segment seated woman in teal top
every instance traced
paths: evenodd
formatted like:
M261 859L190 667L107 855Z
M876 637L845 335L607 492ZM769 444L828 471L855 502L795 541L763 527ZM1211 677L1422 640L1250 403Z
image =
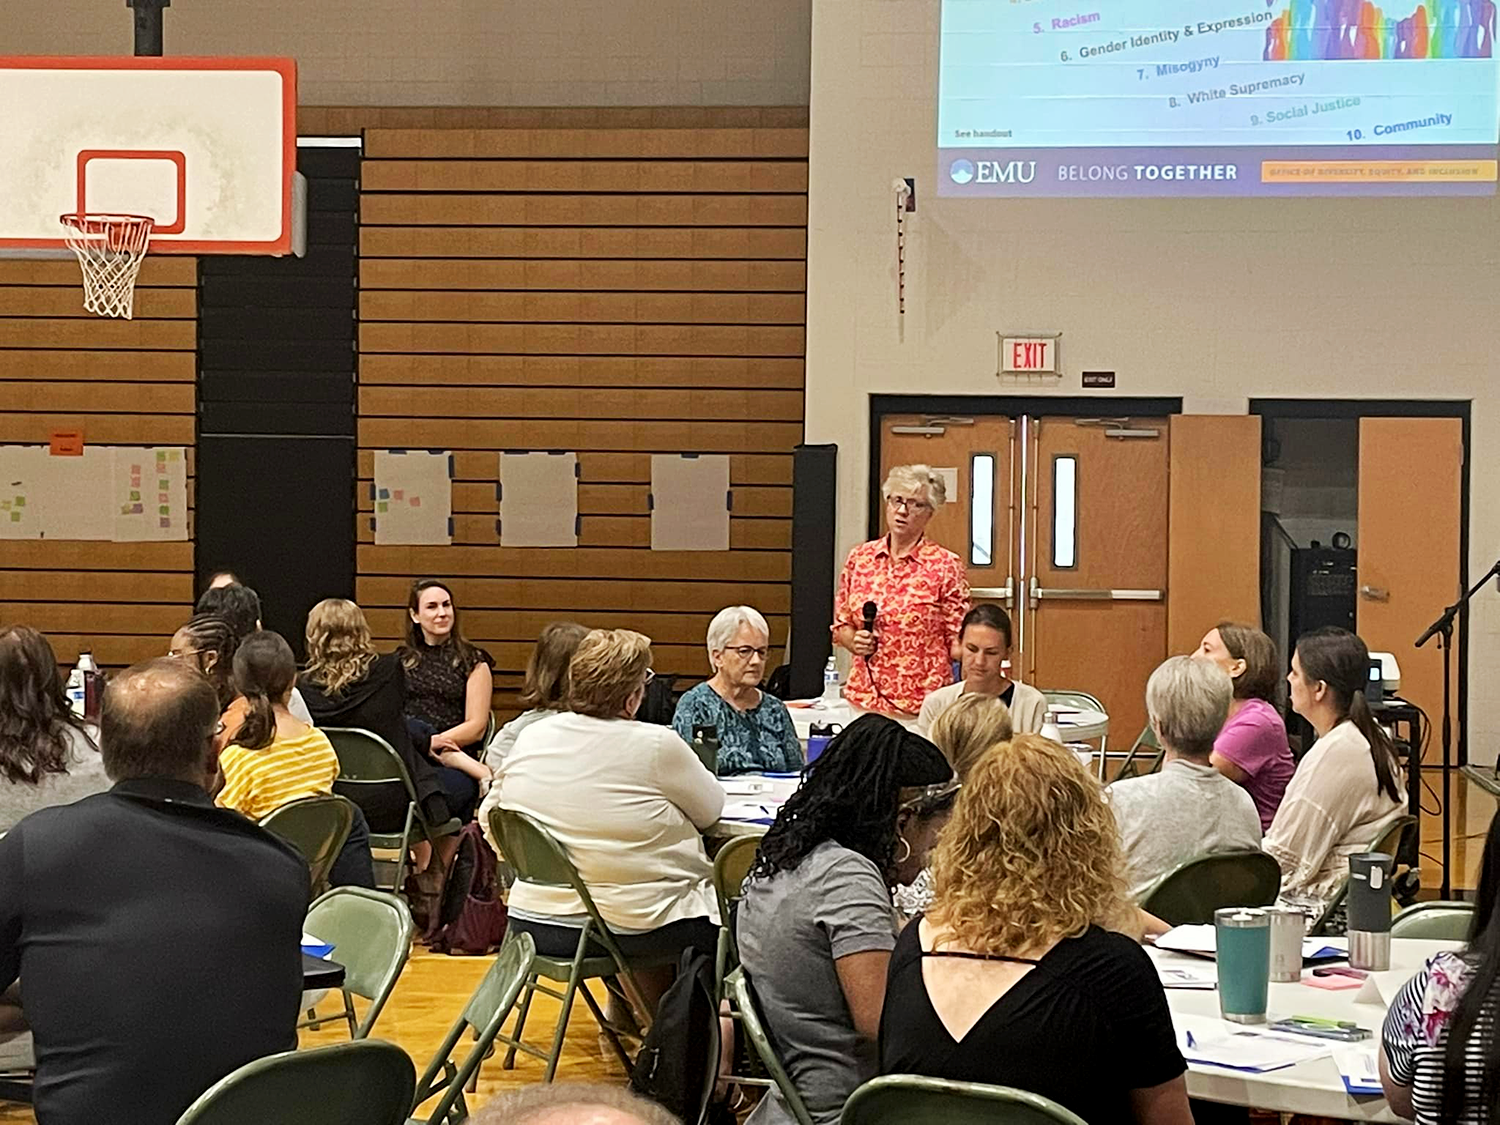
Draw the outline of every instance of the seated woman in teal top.
M673 725L678 734L691 744L696 726L714 726L719 742L717 772L720 776L748 772L800 772L805 759L789 714L782 701L759 690L769 650L769 628L762 614L748 606L731 606L717 613L707 632L707 647L714 676L683 694L675 711Z

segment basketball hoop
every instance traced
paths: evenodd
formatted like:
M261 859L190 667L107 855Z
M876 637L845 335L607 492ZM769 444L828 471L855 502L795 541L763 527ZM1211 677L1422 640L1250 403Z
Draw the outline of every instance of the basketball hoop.
M142 261L148 249L153 226L152 218L135 215L87 213L68 213L58 218L65 229L65 241L78 258L83 273L85 309L100 315L130 319L132 315L134 286Z

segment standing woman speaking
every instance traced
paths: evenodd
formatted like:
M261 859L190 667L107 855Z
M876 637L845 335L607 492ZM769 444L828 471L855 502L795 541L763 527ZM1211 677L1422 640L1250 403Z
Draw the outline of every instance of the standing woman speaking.
M951 661L963 618L969 607L969 589L962 561L952 552L925 539L924 532L935 511L946 501L946 485L941 475L925 464L894 467L882 485L888 534L851 549L840 575L832 634L834 642L855 656L844 696L855 706L868 710L916 715L928 693L952 683Z

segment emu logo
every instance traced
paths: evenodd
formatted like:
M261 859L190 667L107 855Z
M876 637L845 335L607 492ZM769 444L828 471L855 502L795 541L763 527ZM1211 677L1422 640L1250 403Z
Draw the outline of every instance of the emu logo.
M966 159L957 159L950 167L950 177L954 183L961 185L969 183L974 177L974 165Z
M977 164L977 180L981 183L1010 184L1029 184L1034 181L1036 170L1036 161L1024 161L1014 160L1004 164L993 161L982 161Z

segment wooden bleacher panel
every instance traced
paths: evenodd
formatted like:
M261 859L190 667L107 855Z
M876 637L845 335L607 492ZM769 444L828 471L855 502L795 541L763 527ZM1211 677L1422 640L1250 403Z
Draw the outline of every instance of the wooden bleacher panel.
M136 292L134 320L101 319L84 310L78 263L68 260L0 260L0 444L46 443L54 431L81 428L88 444L182 445L188 448L189 507L191 520L194 484L197 269L194 258L152 255L144 263ZM192 542L119 543L42 540L0 541L0 624L25 623L46 632L62 664L74 663L81 647L90 646L101 666L117 667L165 653L172 633L192 611L194 578Z
M318 122L330 129L364 127L360 246L359 507L368 512L374 450L396 446L454 450L454 546L375 547L368 520L361 520L357 593L382 648L404 634L407 583L419 575L450 578L468 636L496 656L496 708L510 715L536 631L553 619L639 628L653 637L656 670L695 679L707 673L703 634L713 611L740 601L766 613L777 647L785 643L790 602L791 449L802 439L807 163L806 111L756 110L729 114L627 110L380 111L328 109ZM579 452L580 547L574 550L501 548L496 527L496 454L506 449L565 449ZM734 496L729 552L651 552L648 501L651 453L727 452Z

